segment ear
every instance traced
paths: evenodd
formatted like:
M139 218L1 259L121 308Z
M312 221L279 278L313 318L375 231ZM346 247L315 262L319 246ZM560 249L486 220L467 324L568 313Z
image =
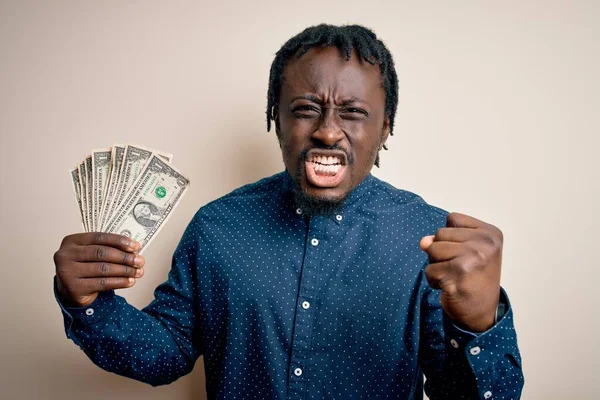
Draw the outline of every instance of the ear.
M385 145L389 136L390 132L390 121L389 114L387 114L384 120L382 131L381 142L382 145Z

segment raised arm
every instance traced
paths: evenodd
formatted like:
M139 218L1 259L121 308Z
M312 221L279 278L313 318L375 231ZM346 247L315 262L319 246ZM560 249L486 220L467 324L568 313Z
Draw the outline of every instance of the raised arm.
M426 392L431 399L519 399L523 384L523 377L520 358L510 305L504 293L500 288L500 278L502 255L502 233L498 228L466 215L453 213L448 215L446 227L442 228L433 236L424 237L421 243L421 248L429 254L429 265L423 270L432 289L425 297L422 309L423 339L420 346L421 364L427 377ZM498 304L507 306L507 313L501 318L497 318Z

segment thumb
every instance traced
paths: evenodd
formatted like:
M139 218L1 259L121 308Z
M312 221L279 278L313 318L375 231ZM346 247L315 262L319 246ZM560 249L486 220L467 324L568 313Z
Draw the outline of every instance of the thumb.
M426 236L421 239L420 244L421 249L426 252L430 246L434 241L435 236L433 235L428 235L430 236Z

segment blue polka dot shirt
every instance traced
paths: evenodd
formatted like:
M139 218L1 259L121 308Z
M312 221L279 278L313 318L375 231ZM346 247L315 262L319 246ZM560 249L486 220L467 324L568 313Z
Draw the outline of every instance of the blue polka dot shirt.
M155 385L167 384L190 372L199 356L204 356L208 399L344 399L422 399L424 390L431 399L518 399L524 382L510 304L504 317L486 333L474 334L456 327L442 311L439 292L430 288L423 273L428 258L418 245L422 236L433 234L446 223L447 212L427 204L414 194L396 188L370 175L352 191L344 206L331 216L306 217L290 196L291 178L284 172L239 189L201 208L188 226L174 254L168 280L157 288L153 302L140 311L112 291L101 293L90 307L71 308L61 305L67 336L83 349L94 363L106 370Z

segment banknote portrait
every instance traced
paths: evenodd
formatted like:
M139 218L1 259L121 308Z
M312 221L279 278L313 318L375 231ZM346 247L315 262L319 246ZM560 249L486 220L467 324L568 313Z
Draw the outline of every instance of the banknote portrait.
M149 202L140 202L134 206L133 213L135 220L141 225L147 227L153 227L160 218L160 214L158 208L153 204Z

